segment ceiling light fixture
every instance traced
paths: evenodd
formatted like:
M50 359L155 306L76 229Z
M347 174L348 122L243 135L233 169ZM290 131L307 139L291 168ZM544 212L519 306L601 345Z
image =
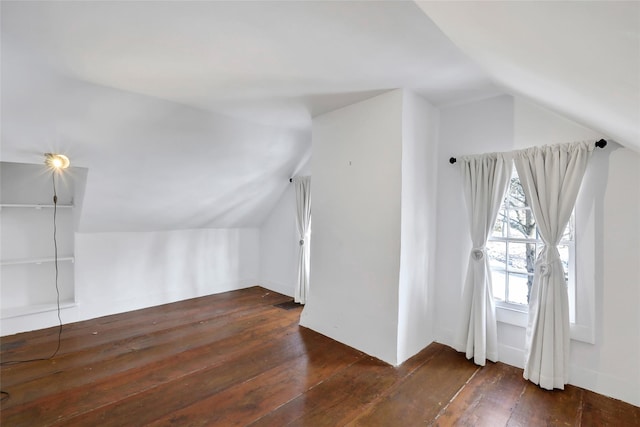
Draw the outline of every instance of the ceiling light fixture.
M60 171L69 167L70 161L68 157L62 154L49 153L45 153L45 164L50 168L56 171Z

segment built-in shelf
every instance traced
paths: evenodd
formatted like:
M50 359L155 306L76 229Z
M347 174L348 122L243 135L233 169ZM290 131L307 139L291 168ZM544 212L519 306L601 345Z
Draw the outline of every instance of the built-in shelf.
M0 318L4 319L9 318L40 313L48 312L53 311L57 311L58 307L56 303L49 303L45 304L37 304L20 307L4 308L0 311ZM66 309L71 308L76 306L76 302L72 300L66 300L60 302L60 309Z
M49 208L53 208L55 204L8 204L4 203L0 204L0 208L31 208L38 209ZM57 204L57 208L72 208L75 206L72 204Z
M9 260L1 260L0 265L6 265L29 264L38 264L54 262L56 258L52 257L44 257L42 258L28 258ZM72 256L59 256L57 260L60 262L75 262L75 258Z
M43 165L0 162L0 218L2 229L0 241L3 250L0 265L1 294L0 319L14 318L6 323L19 325L11 330L18 331L26 328L47 326L54 317L60 300L60 309L75 307L74 228L76 224L75 205L76 178L75 173L66 176L57 188L52 188L51 174L43 174ZM84 187L85 172L81 172L81 186ZM59 213L51 217L55 210ZM56 289L52 289L55 280ZM54 235L57 240L52 242Z

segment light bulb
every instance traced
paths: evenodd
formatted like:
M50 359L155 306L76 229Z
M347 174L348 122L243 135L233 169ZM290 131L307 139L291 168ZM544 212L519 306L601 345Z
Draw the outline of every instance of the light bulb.
M68 157L62 154L45 153L45 164L52 169L59 171L68 168L70 164Z

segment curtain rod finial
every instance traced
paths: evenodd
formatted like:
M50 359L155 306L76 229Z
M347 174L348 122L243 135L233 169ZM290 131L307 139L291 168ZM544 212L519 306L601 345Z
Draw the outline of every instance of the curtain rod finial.
M449 160L449 163L452 164L456 163L457 159L455 157L451 157Z
M601 139L595 143L595 146L599 148L603 148L607 145L607 141L603 139Z

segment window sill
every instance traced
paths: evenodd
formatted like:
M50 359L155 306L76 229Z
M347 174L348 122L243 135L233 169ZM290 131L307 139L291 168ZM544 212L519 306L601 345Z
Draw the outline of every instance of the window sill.
M507 306L496 305L496 319L499 322L516 326L526 328L528 323L528 312L523 310ZM595 344L595 338L593 333L593 329L587 326L578 324L572 322L570 325L570 335L572 340L583 342L591 344Z
M513 308L508 306L496 305L496 318L498 322L500 322L526 328L528 323L528 312L524 310Z

